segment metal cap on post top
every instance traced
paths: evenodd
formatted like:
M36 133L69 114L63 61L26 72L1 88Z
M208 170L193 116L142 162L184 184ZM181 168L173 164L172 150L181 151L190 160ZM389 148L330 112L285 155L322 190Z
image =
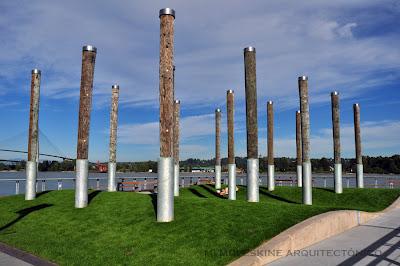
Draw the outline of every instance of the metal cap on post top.
M300 110L297 110L296 113L300 113Z
M273 101L268 101L267 103L268 105L272 105L273 103Z
M255 47L250 46L245 48L244 47L244 52L255 52L256 51Z
M340 94L336 91L334 91L330 93L332 94L330 95L338 95Z
M359 103L357 103L353 104L354 107L358 107L359 105Z
M31 73L34 74L39 74L40 75L41 74L41 70L37 69L33 69Z
M176 104L180 104L180 100L176 100L174 101Z
M119 90L119 85L118 84L114 84L113 86L112 84L112 89L116 89Z
M84 47L83 45L82 51L88 51L92 52L97 53L97 48L91 45L85 45Z
M299 82L301 80L308 80L308 77L304 75L299 77L298 78Z
M163 8L165 9L161 9L159 12L159 17L161 17L163 15L170 15L174 17L175 19L175 10L171 8Z
M227 90L227 94L235 93L234 92L234 91L230 89L231 90Z
M218 108L214 111L219 112L221 112L221 110L222 109Z

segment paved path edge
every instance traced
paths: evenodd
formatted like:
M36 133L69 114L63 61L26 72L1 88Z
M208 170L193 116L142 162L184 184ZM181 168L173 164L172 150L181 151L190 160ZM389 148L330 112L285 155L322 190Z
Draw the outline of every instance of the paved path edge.
M389 206L382 211L378 212L368 212L353 210L348 210L332 211L320 214L309 218L291 227L269 240L263 243L259 246L245 255L228 264L230 266L249 266L264 265L280 258L285 257L288 251L299 250L331 237L339 234L347 230L365 223L383 214L400 207L400 196Z
M27 252L21 250L10 246L4 243L0 242L0 252L2 252L8 255L23 261L33 265L40 266L54 266L58 264L56 264L40 258Z

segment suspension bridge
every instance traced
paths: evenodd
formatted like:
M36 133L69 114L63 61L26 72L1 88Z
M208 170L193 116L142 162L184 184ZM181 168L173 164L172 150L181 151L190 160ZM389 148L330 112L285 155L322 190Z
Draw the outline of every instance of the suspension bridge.
M21 147L28 144L21 140L25 139L28 134L27 130L22 132L13 136L0 141L0 153L2 158L0 158L0 162L18 163L26 160L24 159L14 158L8 155L10 154L28 154L28 151ZM43 152L39 153L39 156L49 157L51 158L58 159L64 161L70 161L74 159L63 154L59 148L49 139L50 138L39 129L39 139L44 141L39 143L45 144L46 148L52 150L52 152Z

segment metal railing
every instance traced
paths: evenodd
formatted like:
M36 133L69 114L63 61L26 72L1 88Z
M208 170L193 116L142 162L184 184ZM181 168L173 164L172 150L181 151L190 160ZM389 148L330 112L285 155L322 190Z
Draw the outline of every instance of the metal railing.
M36 192L45 191L49 188L49 184L52 184L52 190L63 190L66 183L69 183L69 188L74 188L75 178L70 178L67 177L63 178L38 178L36 184ZM365 188L388 188L392 189L396 188L400 188L400 179L371 177L365 177ZM132 181L141 183L132 190L137 191L150 190L154 189L154 181L158 178L154 177L131 177L128 176L124 177L117 177L117 182L122 183L126 181ZM214 177L210 176L206 177L186 176L181 177L180 186L183 187L199 184L202 180L207 179L214 182ZM89 188L99 190L105 190L107 187L107 177L89 177ZM313 179L313 187L321 187L326 188L333 187L333 178L327 177L318 177ZM0 179L0 183L5 182L15 182L15 194L21 194L21 183L25 183L25 179L21 178L7 178L5 179ZM297 179L293 178L290 179L286 178L276 178L275 182L277 186L297 186ZM344 187L348 188L355 187L355 178L343 177ZM237 176L237 185L246 185L246 176ZM266 176L260 174L259 185L265 185ZM227 185L228 179L225 175L221 179L221 183Z

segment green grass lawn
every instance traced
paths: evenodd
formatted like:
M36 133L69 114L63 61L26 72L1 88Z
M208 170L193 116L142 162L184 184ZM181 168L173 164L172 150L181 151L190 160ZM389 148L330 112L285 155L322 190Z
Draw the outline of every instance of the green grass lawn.
M125 192L112 193L92 191L90 205L84 209L74 209L74 191L70 190L49 192L41 195L35 200L28 202L24 201L23 195L0 198L0 241L63 265L223 265L237 258L291 226L307 218L330 210L343 209L355 209L369 211L379 211L391 204L400 194L399 189L344 189L342 196L325 189L313 189L314 206L301 205L301 188L277 187L273 193L269 193L265 188L260 188L260 203L249 203L245 201L246 192L244 187L240 187L236 201L230 201L217 197L212 186L204 185L182 189L180 198L175 198L175 221L170 223L157 223L155 218L154 199L151 195Z

